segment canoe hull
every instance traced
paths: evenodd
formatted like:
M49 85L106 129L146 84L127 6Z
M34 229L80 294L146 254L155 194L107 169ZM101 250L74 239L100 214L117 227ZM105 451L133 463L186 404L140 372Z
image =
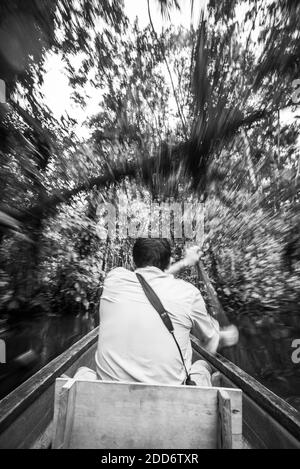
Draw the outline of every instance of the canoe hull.
M7 396L0 401L0 449L39 448L50 448L52 437L52 426L55 386L55 380L63 374L73 376L76 370L81 366L95 367L94 359L97 345L98 327L51 362ZM299 415L295 409L226 359L220 356L213 356L202 349L197 339L192 338L192 342L195 358L205 358L220 375L221 381L220 385L224 387L236 387L243 390L243 436L245 448L300 448L300 424Z
M95 329L65 352L51 362L3 399L0 402L0 449L48 448L51 444L52 434L52 425L54 401L55 383L56 378L64 374L72 376L80 366L86 366L94 368L94 358L96 350L98 330Z
M202 349L196 338L192 339L194 357L207 360L215 371L219 371L221 376L221 381L219 385L225 387L239 387L243 392L243 437L246 444L255 449L300 449L300 416L299 412L252 377L228 360L220 355L214 356Z

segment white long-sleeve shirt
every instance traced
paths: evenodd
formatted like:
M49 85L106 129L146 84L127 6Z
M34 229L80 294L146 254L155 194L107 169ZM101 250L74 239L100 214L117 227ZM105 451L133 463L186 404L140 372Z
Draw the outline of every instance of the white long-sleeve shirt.
M112 270L106 277L100 304L100 321L98 345L96 356L97 373L103 380L141 382L152 384L181 384L186 377L180 355L173 338L163 323L158 313L149 302L134 272L121 267ZM146 267L135 270L143 276L159 297L166 310L168 311L174 327L174 332L181 349L188 371L191 365L192 353L190 338L190 332L202 342L203 346L211 350L217 348L219 337L219 324L207 312L204 301L198 289L191 284L166 273L155 267Z

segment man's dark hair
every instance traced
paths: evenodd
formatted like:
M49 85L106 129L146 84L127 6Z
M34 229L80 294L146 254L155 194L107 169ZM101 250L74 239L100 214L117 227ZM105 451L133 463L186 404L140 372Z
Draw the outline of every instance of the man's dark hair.
M133 249L133 259L136 266L138 268L149 266L154 266L164 271L169 265L170 260L171 256L171 249L170 242L164 238L160 239L156 238L138 238L135 242Z

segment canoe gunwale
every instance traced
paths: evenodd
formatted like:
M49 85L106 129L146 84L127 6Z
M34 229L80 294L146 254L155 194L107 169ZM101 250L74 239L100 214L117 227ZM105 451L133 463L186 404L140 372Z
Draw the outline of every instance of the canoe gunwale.
M0 434L7 430L37 399L46 392L49 387L54 386L55 379L59 377L78 362L82 356L96 345L98 336L98 327L97 327L64 352L49 363L17 388L0 401ZM224 357L219 354L213 355L203 349L200 343L196 338L192 337L192 345L195 352L205 359L246 395L250 397L262 410L272 417L294 437L300 442L300 421L298 411L283 400L256 380Z
M193 349L232 382L235 386L239 388L267 413L279 423L292 435L300 442L300 413L293 407L274 393L268 389L254 378L241 369L236 365L218 353L215 355L211 354L201 347L199 340L192 336L192 343Z
M56 378L60 377L75 362L88 350L97 342L98 332L98 326L77 342L38 371L32 376L0 401L0 433L7 429L14 420L40 396L50 385L54 383Z

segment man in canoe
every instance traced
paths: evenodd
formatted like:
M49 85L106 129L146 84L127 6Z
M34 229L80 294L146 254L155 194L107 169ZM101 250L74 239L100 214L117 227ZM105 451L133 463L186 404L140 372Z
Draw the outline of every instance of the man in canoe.
M237 329L231 326L221 331L218 322L208 314L201 294L197 288L190 283L173 276L181 270L197 263L201 255L200 249L196 246L188 249L184 258L171 266L171 245L166 239L138 238L133 246L133 258L136 268L134 272L121 267L113 269L106 277L100 304L100 322L98 346L96 356L96 366L98 379L114 381L126 381L153 384L164 384L177 385L185 383L188 376L196 385L211 386L210 366L204 361L199 360L192 364L192 349L190 339L190 332L199 339L206 350L215 353L219 346L236 344L238 337ZM157 308L157 299L161 302L163 311L167 311L170 322L166 325ZM169 323L174 329L174 335L168 329ZM149 300L149 287L152 292ZM152 294L157 297L153 302Z

